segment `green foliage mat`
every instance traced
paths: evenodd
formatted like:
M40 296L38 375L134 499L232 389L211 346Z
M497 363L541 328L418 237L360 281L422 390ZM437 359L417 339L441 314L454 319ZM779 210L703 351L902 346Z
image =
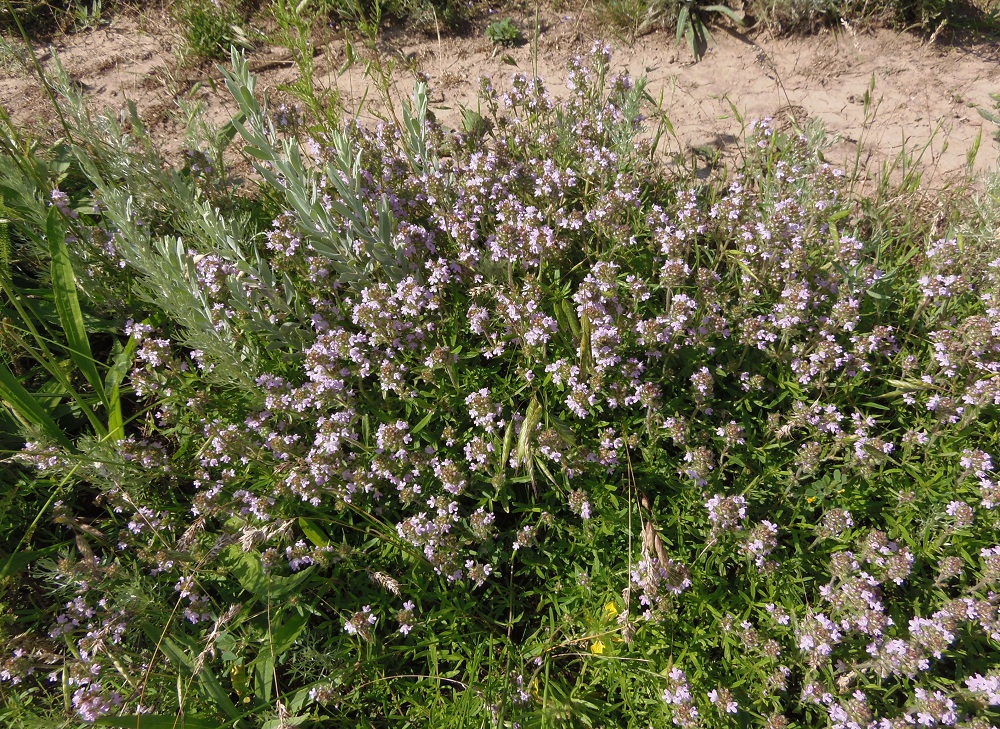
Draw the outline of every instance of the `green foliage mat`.
M0 715L8 726L220 727L359 726L833 726L838 727L989 726L1000 704L996 450L1000 375L1000 276L992 207L969 204L932 226L897 197L859 195L806 138L759 121L746 130L734 170L707 178L661 167L654 149L665 129L640 80L616 73L602 45L569 67L569 98L557 102L538 80L519 75L502 91L487 83L463 130L446 130L430 120L423 84L401 111L377 126L323 125L288 107L272 115L238 53L226 80L240 114L190 150L182 168L164 165L134 112L129 125L90 116L65 79L56 79L72 140L43 152L6 129L0 163L3 220L0 379L6 461L0 565L5 592L0 611ZM256 190L231 178L223 150L235 140L256 169Z

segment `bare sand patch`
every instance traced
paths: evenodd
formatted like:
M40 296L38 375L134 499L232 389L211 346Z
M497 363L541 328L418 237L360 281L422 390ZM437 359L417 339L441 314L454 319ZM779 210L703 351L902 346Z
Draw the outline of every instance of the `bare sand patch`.
M966 47L930 43L911 35L885 30L859 34L847 30L783 39L718 32L703 59L697 62L666 33L653 33L630 43L612 40L614 64L648 80L650 95L659 100L674 129L673 151L728 147L741 132L741 121L767 117L804 124L810 119L820 120L829 137L828 160L850 169L856 162L877 166L894 161L901 152L920 155L924 179L940 187L965 171L968 152L983 134L975 171L992 169L1000 159L1000 145L991 138L995 129L975 109L991 106L990 94L1000 91L1000 48L985 43ZM156 27L140 26L135 18L120 16L108 27L60 37L52 46L36 49L49 69L57 58L96 108L120 109L131 98L153 133L169 150L177 151L181 134L177 99L202 102L212 121L223 122L235 112L216 71L209 65L193 70L178 63L177 38L165 21ZM393 95L408 96L417 73L428 78L433 112L445 125L459 125L462 107L476 108L480 76L487 75L499 81L515 72L538 73L557 96L566 93L563 81L568 60L587 51L607 29L580 12L540 13L536 30L534 16L519 19L531 43L499 53L483 36L431 38L419 33L385 32L378 50L393 63ZM316 81L338 91L346 106L366 118L374 108L361 105L377 96L361 62L343 71L346 41L337 37L316 50ZM51 127L52 117L38 81L26 73L0 79L0 101L21 124ZM251 56L250 65L259 76L259 89L272 91L295 80L299 71L282 48L261 48ZM873 81L875 85L867 111L863 99Z

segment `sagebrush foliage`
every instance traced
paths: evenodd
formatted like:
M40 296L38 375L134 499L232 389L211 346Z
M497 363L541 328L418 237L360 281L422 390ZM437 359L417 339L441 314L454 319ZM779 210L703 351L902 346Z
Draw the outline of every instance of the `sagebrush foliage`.
M996 409L1000 401L1000 268L992 238L968 233L915 241L872 223L840 172L820 161L804 139L757 122L747 133L742 164L728 179L700 180L661 169L643 130L644 84L612 71L609 51L601 46L569 68L569 99L557 103L539 80L516 75L505 92L483 83L483 118L462 134L430 122L422 87L399 122L327 130L328 145L308 136L293 113L273 122L238 56L227 82L244 114L234 127L257 167L268 227L242 209L211 149L181 172L161 172L154 151L140 142L102 158L101 129L88 127L92 145L74 149L81 177L72 191L38 189L14 223L14 265L24 267L31 228L54 207L72 240L81 291L117 322L117 349L131 357L124 438L100 437L72 411L50 410L75 443L73 452L34 432L16 460L35 471L36 485L61 484L29 559L5 563L33 586L5 608L2 687L14 699L7 717L184 716L196 726L389 725L830 726L840 727L989 726L1000 703ZM32 183L4 166L4 191ZM113 291L128 305L114 315L106 310Z

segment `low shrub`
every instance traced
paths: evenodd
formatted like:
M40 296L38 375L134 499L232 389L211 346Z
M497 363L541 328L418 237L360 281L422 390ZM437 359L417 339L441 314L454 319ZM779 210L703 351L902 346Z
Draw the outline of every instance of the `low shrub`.
M73 163L1 166L14 276L50 261L66 338L79 329L69 293L116 326L48 344L74 375L47 385L47 369L22 380L36 396L4 392L28 439L14 459L36 496L38 516L4 555L2 578L21 581L0 615L4 717L190 726L786 726L987 728L998 706L1000 264L993 238L948 230L927 238L899 235L803 139L762 121L749 129L738 170L709 180L661 170L643 126L644 82L616 73L599 45L568 76L570 98L556 102L539 80L517 75L505 92L484 83L481 122L452 133L430 121L420 85L398 123L328 129L328 142L301 141L259 106L253 80L238 56L227 82L242 113L238 131L259 175L259 191L232 189L218 163L166 171L138 132L84 126ZM37 356L24 311L7 368ZM89 383L83 340L110 377ZM5 287L8 304L44 295Z

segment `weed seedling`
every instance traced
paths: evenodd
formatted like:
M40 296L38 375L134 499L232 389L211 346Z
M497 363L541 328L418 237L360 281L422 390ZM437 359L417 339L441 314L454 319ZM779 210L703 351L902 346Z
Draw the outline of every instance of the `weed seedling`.
M487 27L485 33L486 36L495 46L509 48L514 47L523 43L523 35L510 16L500 20L491 22Z

